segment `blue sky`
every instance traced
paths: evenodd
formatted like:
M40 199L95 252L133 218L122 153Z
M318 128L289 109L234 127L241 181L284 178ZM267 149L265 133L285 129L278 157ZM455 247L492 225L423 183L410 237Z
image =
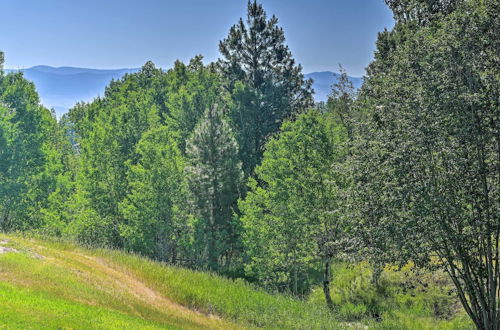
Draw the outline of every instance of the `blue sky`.
M226 37L229 29L238 19L246 14L247 0L20 0L0 0L0 49L6 53L6 68L25 68L41 64L55 66L74 66L98 68L114 68L139 67L149 59L164 68L170 67L176 59L185 61L197 54L202 54L208 62L218 58L218 41ZM267 13L276 15L285 31L287 41L297 61L303 65L305 72L320 71L336 71L340 62L352 76L361 76L366 66L372 59L377 32L393 26L392 14L381 0L261 0Z

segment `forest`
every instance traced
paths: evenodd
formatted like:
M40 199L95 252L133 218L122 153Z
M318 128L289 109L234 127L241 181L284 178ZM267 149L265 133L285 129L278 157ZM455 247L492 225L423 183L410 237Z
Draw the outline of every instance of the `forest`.
M496 0L385 0L395 17L395 28L378 33L374 58L366 69L362 88L355 90L344 69L340 80L333 86L327 102L314 103L312 81L306 79L285 41L285 32L257 1L248 2L247 17L239 19L219 45L220 59L206 64L201 54L184 63L177 60L169 70L158 69L152 61L144 64L140 71L111 82L102 96L89 103L78 103L60 118L41 105L35 86L19 72L3 72L4 55L0 51L0 231L73 242L85 247L117 250L139 255L164 264L211 273L299 300L314 299L333 315L342 314L348 321L366 317L380 323L388 309L387 274L405 274L401 291L421 288L424 295L431 295L426 277L447 285L432 306L436 317L451 318L458 310L466 316L464 323L483 330L500 330L500 2ZM332 284L349 272L369 273L366 285L375 297L366 297L366 287L357 293L363 303L355 300L353 290L340 295ZM341 309L345 299L350 307Z

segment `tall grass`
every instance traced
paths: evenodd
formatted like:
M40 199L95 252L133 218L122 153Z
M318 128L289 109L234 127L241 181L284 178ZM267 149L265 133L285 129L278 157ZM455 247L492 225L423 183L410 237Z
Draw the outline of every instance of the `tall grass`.
M351 322L360 321L376 329L474 329L473 325L462 308L451 281L442 271L428 271L416 268L411 262L400 269L396 267L387 266L383 271L378 283L372 283L372 268L366 263L347 264L339 262L332 266L333 279L331 283L331 292L337 318L341 321ZM314 289L310 297L310 302L320 305L325 304L322 289L318 287Z
M341 328L334 317L324 306L320 306L286 296L275 294L270 294L241 280L231 280L213 274L195 271L183 268L163 265L134 256L115 251L99 250L97 254L130 271L137 277L166 296L177 302L194 309L207 313L213 313L232 320L236 322L259 327L281 329L326 329Z
M331 289L335 309L333 313L326 308L321 287L315 288L306 301L279 294L271 294L242 280L232 280L213 274L163 264L123 252L103 249L96 250L78 247L70 243L8 236L16 249L36 252L49 258L40 260L26 254L0 255L0 281L28 288L32 291L19 291L19 299L13 298L14 287L0 287L0 319L5 318L17 323L13 308L4 308L7 299L13 299L13 306L19 306L20 314L27 313L36 303L51 305L49 297L55 298L55 309L66 316L61 324L70 327L72 317L92 317L88 313L95 313L108 324L127 322L131 325L190 328L203 326L210 327L234 328L239 327L275 329L339 329L352 328L395 329L473 329L473 325L461 307L448 278L443 273L418 270L410 264L404 268L386 267L377 286L371 282L372 269L365 263L335 263L332 268L333 278ZM129 275L169 300L205 314L206 322L202 319L195 322L187 316L165 311L158 311L125 293L108 278L106 273L85 262L89 256L94 262L101 262L120 273ZM28 301L27 308L22 308L22 300ZM222 318L220 322L210 314ZM70 301L75 301L75 306L71 307Z

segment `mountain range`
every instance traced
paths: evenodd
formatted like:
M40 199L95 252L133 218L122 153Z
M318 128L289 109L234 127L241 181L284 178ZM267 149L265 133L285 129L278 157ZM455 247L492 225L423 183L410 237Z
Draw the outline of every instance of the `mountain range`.
M59 117L80 101L90 102L99 95L103 95L105 88L112 79L119 79L127 73L133 73L139 71L139 68L112 69L108 70L72 67L54 67L42 65L25 69L17 70L6 70L7 72L18 71L22 71L27 79L34 82L41 99L42 104L49 108L53 108ZM307 73L304 77L313 79L313 87L315 91L314 97L316 102L326 101L331 89L332 84L337 81L339 74L329 71ZM354 77L349 77L357 89L362 85L362 78Z

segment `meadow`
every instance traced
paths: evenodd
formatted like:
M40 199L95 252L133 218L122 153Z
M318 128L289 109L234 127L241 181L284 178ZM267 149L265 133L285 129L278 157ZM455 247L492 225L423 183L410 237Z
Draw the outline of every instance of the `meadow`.
M149 329L168 328L199 329L203 328L224 329L253 328L280 329L363 329L367 328L382 329L468 329L473 327L454 297L446 292L451 287L446 278L439 272L419 274L420 286L409 287L410 283L418 283L411 275L412 266L397 271L392 267L385 268L378 290L370 283L371 271L365 262L353 266L343 263L335 263L333 271L332 294L337 311L333 314L326 309L320 288L314 289L310 296L303 300L280 294L271 294L242 280L231 280L211 273L170 266L115 250L82 248L70 243L15 235L0 235L0 244L5 251L0 255L0 318L3 328L28 328L35 325L45 328L82 328L109 329L132 328ZM379 315L378 321L373 318L374 313Z

